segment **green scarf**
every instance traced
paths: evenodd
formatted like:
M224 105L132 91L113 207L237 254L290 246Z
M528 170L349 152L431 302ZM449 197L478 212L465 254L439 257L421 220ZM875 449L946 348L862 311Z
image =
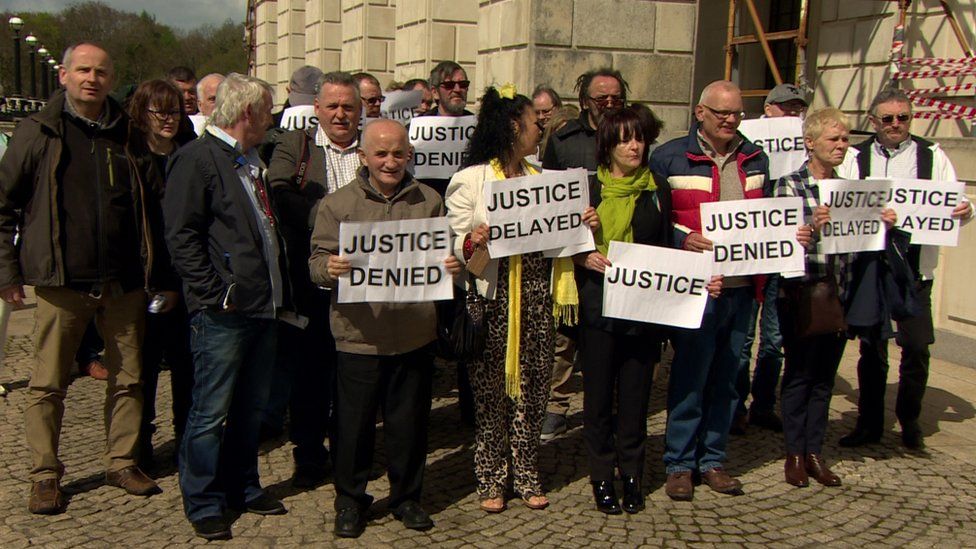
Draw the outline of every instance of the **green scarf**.
M601 184L601 202L597 208L600 221L600 227L595 236L596 248L606 256L610 241L633 242L632 218L638 196L644 191L653 191L657 189L653 176L647 167L638 168L633 174L623 177L613 177L607 168L600 166L597 171L598 180Z

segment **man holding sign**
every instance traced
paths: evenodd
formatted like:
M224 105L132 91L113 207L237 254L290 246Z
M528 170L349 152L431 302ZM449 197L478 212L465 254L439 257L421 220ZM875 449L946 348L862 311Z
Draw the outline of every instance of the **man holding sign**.
M912 114L911 102L905 94L895 89L885 89L874 99L869 110L869 118L877 134L850 150L839 172L848 179L899 178L953 182L957 180L952 164L938 145L910 134ZM924 445L918 420L928 375L929 361L929 345L935 342L931 310L931 295L938 258L938 246L910 246L909 259L916 277L916 290L921 310L917 316L897 322L897 342L902 349L896 414L901 425L903 442L909 449L921 449ZM879 442L884 424L884 399L888 366L887 354L888 344L882 333L875 337L862 338L860 347L861 357L858 364L859 416L854 432L840 440L840 445L850 447ZM973 205L960 195L950 217L965 223L973 218Z
M434 524L419 503L425 462L428 418L431 404L432 354L428 345L436 339L436 315L433 303L346 303L333 291L330 321L338 352L336 381L334 473L336 492L335 534L339 537L359 537L365 528L367 510L373 498L365 492L372 461L377 407L382 406L389 476L391 480L389 506L407 528L425 530ZM353 266L340 249L340 221L391 221L437 217L444 215L443 201L434 190L416 181L405 169L412 155L405 128L394 120L376 120L365 129L359 155L364 165L355 181L325 198L318 208L312 239L313 250L309 263L312 282L333 288L342 277L352 278ZM391 240L390 245L420 247L433 245L438 239L434 234L424 242L415 234ZM444 265L451 275L461 272L460 262L446 249Z

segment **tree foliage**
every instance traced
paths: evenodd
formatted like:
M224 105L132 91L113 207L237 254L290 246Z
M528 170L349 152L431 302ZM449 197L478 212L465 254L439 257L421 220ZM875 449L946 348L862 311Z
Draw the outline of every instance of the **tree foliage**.
M115 65L118 87L164 76L168 69L176 65L185 65L194 69L199 77L211 72L242 72L246 70L246 53L243 46L244 25L228 19L220 26L207 25L188 31L177 30L156 21L152 14L121 11L97 1L88 1L73 4L57 13L33 12L16 14L26 21L21 36L22 77L25 94L30 92L28 50L22 39L31 31L59 62L66 46L82 40L91 40L104 46L112 57ZM14 91L13 34L8 25L0 24L0 82L8 95ZM4 23L15 13L5 12L0 15Z

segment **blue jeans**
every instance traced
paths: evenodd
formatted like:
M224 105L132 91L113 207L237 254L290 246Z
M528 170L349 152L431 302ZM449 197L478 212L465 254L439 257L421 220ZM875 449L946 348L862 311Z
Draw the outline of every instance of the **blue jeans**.
M745 341L742 350L736 385L739 401L736 411L736 416L746 415L745 403L751 387L752 401L750 410L765 412L773 412L776 404L776 390L783 364L783 339L780 328L777 306L778 289L780 280L779 276L773 275L768 278L764 292L764 301L761 308L759 348L751 385L749 376L752 346L755 339L757 318L759 315L760 305L757 301L753 303L752 312Z
M675 353L669 381L668 408L664 460L668 474L676 472L697 469L703 472L721 466L725 459L725 453L732 416L738 400L735 386L740 354L745 337L753 299L751 286L724 290L718 299L709 298L700 328L695 330L676 329L672 337Z
M201 311L191 317L191 348L194 364L194 382L191 406L181 447L179 463L180 483L186 516L192 523L204 518L221 516L226 508L243 509L247 503L264 494L259 482L257 456L261 412L268 398L276 343L276 333L274 320L250 318L239 314Z

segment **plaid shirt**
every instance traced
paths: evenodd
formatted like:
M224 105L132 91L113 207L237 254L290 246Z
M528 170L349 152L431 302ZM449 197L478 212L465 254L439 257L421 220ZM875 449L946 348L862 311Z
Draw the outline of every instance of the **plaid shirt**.
M354 140L347 148L340 148L333 144L326 134L323 128L319 124L315 138L316 146L322 147L324 152L327 190L329 194L333 193L350 182L356 179L358 170L361 165L357 151L358 139Z
M829 267L833 269L838 283L842 300L844 299L847 289L851 287L853 274L852 270L847 268L852 262L854 254L837 254L827 255L820 251L819 233L815 233L813 243L809 246L805 257L806 271L803 279L807 281L816 280L827 276ZM774 197L800 197L803 201L804 222L813 226L813 212L819 205L819 190L818 181L811 176L807 167L807 161L799 169L782 177L777 182L774 189Z

